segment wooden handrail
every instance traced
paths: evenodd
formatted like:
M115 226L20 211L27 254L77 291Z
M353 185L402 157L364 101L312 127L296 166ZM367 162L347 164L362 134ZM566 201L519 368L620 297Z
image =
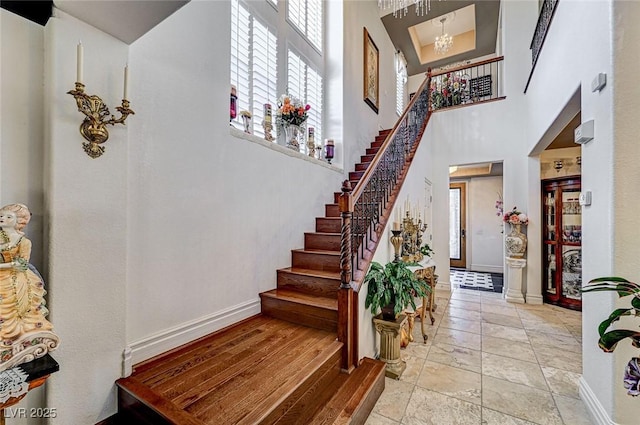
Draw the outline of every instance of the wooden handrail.
M488 64L501 61L504 59L504 56L500 56L498 57L489 59L470 64L460 66L435 73L431 75L432 78L449 73L459 71L465 69Z
M348 179L344 181L338 202L342 220L341 233L340 266L340 286L338 290L338 341L343 342L341 368L349 373L358 363L358 296L359 284L365 275L361 269L367 268L373 246L369 244L377 244L382 228L381 224L389 217L389 202L393 206L394 199L408 171L407 165L412 160L429 118L429 97L430 77L427 73L427 77L409 103L367 168L353 191Z
M371 163L367 168L361 179L358 182L351 195L353 199L357 199L361 196L364 189L369 182L384 153L394 136L395 136L400 125L404 120L418 98L419 94L429 82L431 77L430 70L426 73L427 77L422 83L414 96L405 109L401 117L396 122L392 130L387 136Z

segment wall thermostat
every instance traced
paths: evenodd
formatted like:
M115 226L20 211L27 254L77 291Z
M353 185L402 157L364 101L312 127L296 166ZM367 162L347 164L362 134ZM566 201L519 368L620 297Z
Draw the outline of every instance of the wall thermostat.
M594 138L594 120L590 120L583 123L574 130L574 142L578 144L582 144L586 143L590 141Z

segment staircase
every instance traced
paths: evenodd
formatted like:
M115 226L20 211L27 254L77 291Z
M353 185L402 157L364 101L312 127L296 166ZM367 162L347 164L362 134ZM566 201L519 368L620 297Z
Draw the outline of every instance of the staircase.
M333 202L325 205L325 216L316 218L315 232L305 233L304 248L292 250L292 267L277 270L277 288L261 294L262 313L270 316L316 328L335 332L338 324L338 292L341 281L340 273L341 233L342 219L340 214L338 202L341 192L335 192ZM379 134L355 167L355 171L349 173L350 186L355 187L391 130L383 130Z
M316 218L315 232L305 233L304 248L291 250L292 266L277 271L277 288L260 294L263 313L136 366L132 375L117 381L120 412L107 423L216 425L225 424L364 424L384 387L384 363L365 357L355 369L342 371L343 343L336 339L338 328L338 302L341 280L341 231L342 221L338 203L341 192L336 192L332 203L325 205L325 216ZM388 130L380 133L349 177L352 187L358 183L388 134Z

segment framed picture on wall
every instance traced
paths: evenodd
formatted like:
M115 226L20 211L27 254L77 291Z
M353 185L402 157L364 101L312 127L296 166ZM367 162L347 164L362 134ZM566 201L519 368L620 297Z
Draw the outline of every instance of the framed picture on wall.
M377 114L379 109L379 50L365 27L364 30L364 60L363 64L364 100Z

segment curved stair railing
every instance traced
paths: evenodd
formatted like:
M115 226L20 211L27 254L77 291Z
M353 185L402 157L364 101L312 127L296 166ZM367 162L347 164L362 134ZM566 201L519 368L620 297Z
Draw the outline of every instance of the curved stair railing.
M358 317L358 300L357 293L363 280L381 234L390 215L392 208L428 122L431 113L429 109L431 72L429 71L426 78L383 143L369 166L353 189L348 179L344 181L339 201L339 206L342 218L341 239L341 285L338 294L338 340L343 342L342 366L344 370L350 371L358 361L357 339Z

